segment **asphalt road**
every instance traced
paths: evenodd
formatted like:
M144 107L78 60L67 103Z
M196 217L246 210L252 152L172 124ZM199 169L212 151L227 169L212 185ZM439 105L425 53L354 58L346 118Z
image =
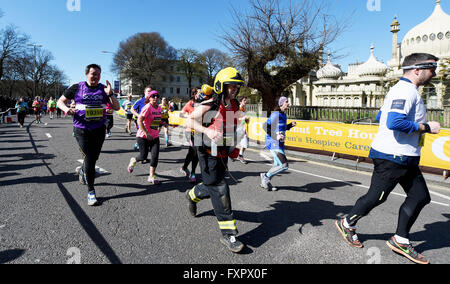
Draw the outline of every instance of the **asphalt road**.
M96 181L96 190L101 206L91 208L87 204L87 189L79 184L75 169L80 163L81 155L72 133L71 118L50 120L47 116L42 119L44 124L33 124L30 116L26 120L26 127L21 129L16 124L0 125L0 263L84 263L221 264L387 263L411 263L393 252L384 244L395 231L398 211L405 197L398 187L385 203L359 222L358 233L365 246L361 249L352 248L345 243L335 228L334 221L348 212L357 199L367 191L371 174L339 168L304 160L290 159L290 171L272 180L279 190L275 192L264 191L259 186L259 173L270 169L269 154L258 146L248 151L246 155L250 162L246 165L236 162L229 164L231 174L238 182L228 177L234 213L238 222L239 238L247 246L241 254L232 254L219 241L219 229L210 201L206 200L199 204L198 217L192 218L188 213L184 192L192 186L179 170L187 152L178 134L180 129L174 129L172 139L175 146L168 148L162 146L157 174L163 184L156 186L147 184L149 165L138 164L131 176L126 169L130 158L138 154L132 149L136 139L124 133L125 120L116 117L112 137L106 140L98 164L100 174ZM450 190L430 186L433 202L425 208L412 229L411 238L418 251L423 253L433 263L450 263Z

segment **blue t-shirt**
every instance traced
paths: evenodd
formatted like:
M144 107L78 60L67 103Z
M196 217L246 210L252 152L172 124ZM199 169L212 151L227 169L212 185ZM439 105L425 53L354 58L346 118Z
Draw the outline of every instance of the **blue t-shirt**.
M145 106L146 105L145 101L145 97L143 98L142 98L137 101L136 102L133 106L133 108L139 115L140 113Z
M146 104L145 101L145 97L142 98L137 101L136 102L133 106L133 108L139 115L143 109L144 108ZM136 125L136 126L139 131L139 126L137 122Z
M273 112L268 119L266 123L271 130L266 133L265 140L266 150L285 150L285 140L279 140L281 141L276 140L276 133L280 133L284 135L287 130L287 115L282 112Z

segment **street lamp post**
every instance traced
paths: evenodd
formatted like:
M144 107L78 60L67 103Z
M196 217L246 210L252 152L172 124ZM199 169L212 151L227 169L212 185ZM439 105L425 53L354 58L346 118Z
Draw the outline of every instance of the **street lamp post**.
M37 97L36 96L36 48L41 47L42 47L42 45L34 44L27 44L27 46L33 47L34 55L33 73L33 98Z

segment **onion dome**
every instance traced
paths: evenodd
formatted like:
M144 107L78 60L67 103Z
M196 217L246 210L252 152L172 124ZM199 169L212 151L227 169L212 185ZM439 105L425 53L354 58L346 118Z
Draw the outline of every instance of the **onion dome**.
M441 58L446 57L450 57L450 15L444 12L440 4L441 0L436 0L436 5L434 10L430 17L423 22L416 26L407 33L404 38L401 45L402 52L402 56L405 57L413 53L428 53Z
M318 79L338 79L343 73L339 66L331 63L331 53L328 53L328 61L326 65L322 68L317 71L316 75Z
M374 47L372 44L371 49L371 54L369 60L359 66L357 71L359 76L363 77L366 76L382 76L386 73L388 68L385 64L380 62L375 58L374 53Z

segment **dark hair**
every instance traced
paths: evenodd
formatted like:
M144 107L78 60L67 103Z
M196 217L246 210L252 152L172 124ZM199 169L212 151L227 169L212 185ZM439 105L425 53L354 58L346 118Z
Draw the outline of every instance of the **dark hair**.
M201 88L197 86L198 87L194 87L191 91L190 101L191 100L195 100L195 95L197 94L198 90L202 89Z
M153 88L151 85L147 85L144 89L144 91L149 88L150 88L152 92Z
M403 62L402 67L413 66L419 63L422 63L426 61L431 60L437 61L440 59L439 58L431 54L425 53L414 53L410 55L409 55L405 58ZM408 71L410 70L405 70L405 72Z
M249 99L248 98L244 96L245 97L240 98L239 102L241 102L245 99Z
M85 74L88 74L91 68L98 69L101 71L101 67L97 64L91 64L87 66L86 65Z

